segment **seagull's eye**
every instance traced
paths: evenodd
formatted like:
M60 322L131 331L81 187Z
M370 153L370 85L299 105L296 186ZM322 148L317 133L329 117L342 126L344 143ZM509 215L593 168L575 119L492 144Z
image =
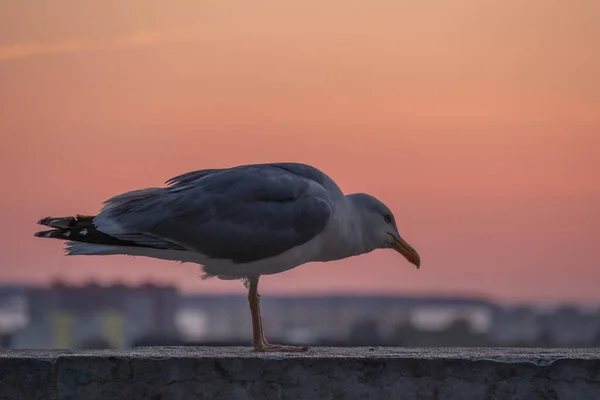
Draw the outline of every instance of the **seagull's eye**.
M392 221L392 216L388 214L384 216L384 219L386 223L391 223Z

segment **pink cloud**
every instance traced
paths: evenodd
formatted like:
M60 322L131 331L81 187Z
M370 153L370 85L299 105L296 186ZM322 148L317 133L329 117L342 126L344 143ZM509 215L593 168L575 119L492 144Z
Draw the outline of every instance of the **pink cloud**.
M48 55L64 55L99 49L112 49L144 46L176 40L177 35L166 35L155 32L139 30L128 34L112 38L107 38L100 40L71 40L62 42L46 43L19 43L0 46L0 61L19 59Z

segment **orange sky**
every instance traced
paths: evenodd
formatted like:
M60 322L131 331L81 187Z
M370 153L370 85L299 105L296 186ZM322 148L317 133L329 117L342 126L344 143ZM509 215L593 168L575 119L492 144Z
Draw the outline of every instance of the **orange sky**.
M113 257L64 257L59 242L34 238L35 221L42 216L97 212L103 200L125 190L161 184L171 176L193 169L221 167L254 162L295 161L310 163L330 174L348 192L369 191L394 208L401 232L421 253L423 269L416 271L395 253L382 251L336 263L307 265L280 275L263 278L263 292L384 291L388 293L427 292L487 294L501 300L600 300L600 206L600 51L600 3L596 0L510 0L506 1L456 0L357 1L243 2L156 0L86 2L67 0L59 2L3 2L0 17L0 176L5 190L1 198L0 280L40 282L55 278L140 281L148 278L178 283L187 291L243 291L239 282L200 281L198 267L139 258Z

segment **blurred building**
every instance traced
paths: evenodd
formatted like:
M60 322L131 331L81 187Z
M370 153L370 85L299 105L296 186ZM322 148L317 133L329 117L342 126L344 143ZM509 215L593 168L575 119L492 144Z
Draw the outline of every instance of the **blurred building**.
M71 348L100 347L123 348L130 347L133 342L147 336L164 337L178 337L174 322L174 318L178 305L178 293L174 287L149 284L132 287L119 284L104 286L93 283L81 286L71 286L56 282L50 288L32 288L27 291L27 302L28 324L13 334L13 347L24 348Z
M590 307L578 307L571 305L562 305L551 307L538 307L530 305L520 305L512 307L502 307L498 313L494 328L490 334L490 341L501 346L564 346L568 347L579 346L600 346L600 306Z
M2 285L0 288L0 347L13 347L13 333L23 329L29 324L28 301L28 287L20 285Z
M483 298L468 297L353 295L333 295L304 297L265 296L260 304L265 329L270 339L296 343L320 345L473 346L526 346L530 347L583 346L600 346L600 307L581 308L565 305L549 309L524 305L508 307ZM176 322L183 340L196 343L248 343L252 334L250 316L246 296L195 296L182 296Z
M458 320L464 321L473 332L484 334L492 329L498 307L494 303L480 299L445 297L410 297L373 295L369 296L335 295L337 296L302 297L265 296L261 303L261 311L264 327L270 338L279 338L299 343L315 343L325 340L332 342L346 342L356 328L368 324L380 338L389 338L403 327L409 327L422 331L440 331L449 327ZM233 341L250 340L252 333L247 300L245 296L184 296L181 300L181 306L177 318L177 325L182 335L186 340L211 342L229 340Z
M269 340L300 344L344 346L362 345L403 346L517 346L538 347L575 346L600 346L600 307L585 308L566 305L542 308L530 305L508 306L477 297L354 295L308 296L269 296L262 298L261 308L265 330ZM33 287L14 285L0 286L0 347L34 348L127 348L142 345L189 344L247 345L252 335L249 306L245 295L181 295L174 287L149 284L138 286L86 284L78 287L58 282L48 287Z

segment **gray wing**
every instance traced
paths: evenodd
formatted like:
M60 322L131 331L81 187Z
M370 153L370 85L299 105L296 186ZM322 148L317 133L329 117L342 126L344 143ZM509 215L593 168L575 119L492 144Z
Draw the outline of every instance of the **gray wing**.
M309 241L323 230L331 216L331 205L327 190L317 181L306 176L302 164L296 170L293 164L285 164L285 169L278 165L261 164L217 170L197 171L171 179L172 186L164 189L148 189L118 196L108 201L105 208L99 215L99 220L118 224L125 234L138 234L149 235L203 254L214 259L230 260L236 263L246 263L275 256ZM317 176L316 170L310 170Z

